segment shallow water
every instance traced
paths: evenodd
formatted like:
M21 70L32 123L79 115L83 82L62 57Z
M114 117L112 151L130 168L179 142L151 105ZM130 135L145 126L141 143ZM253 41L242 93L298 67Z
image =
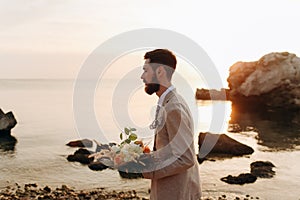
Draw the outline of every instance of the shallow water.
M47 185L55 187L64 184L82 189L105 187L118 190L125 189L134 189L146 195L150 184L149 180L129 180L121 179L116 171L106 170L99 172L89 170L87 166L66 161L66 156L73 153L76 149L65 146L68 141L91 135L78 133L75 125L73 113L73 81L69 80L0 80L0 89L1 93L0 106L4 112L13 111L18 123L11 133L18 140L12 151L0 147L0 188L17 183L23 184L28 183L37 183L42 186ZM220 132L225 133L229 123L239 123L244 130L249 126L253 127L253 131L244 131L240 133L226 133L239 141L252 147L256 151L249 156L214 161L206 161L200 165L203 192L205 196L216 196L222 194L229 196L249 194L254 197L258 196L262 199L299 199L300 174L299 170L300 156L299 145L300 141L298 115L289 113L268 115L256 114L244 112L232 113L230 102L208 102L202 101L195 102L192 95L184 94L192 108L196 107L199 117L195 132L213 130L211 123L215 112L212 107L222 107L226 110L224 118L224 123ZM118 141L119 127L113 124L115 119L111 116L113 112L108 95L113 88L113 84L109 84L97 90L95 104L97 119L102 126L108 140ZM238 185L229 185L219 180L224 176L250 172L250 163L259 160L269 160L275 165L276 176L270 179L258 179L254 184ZM144 126L151 121L157 99L153 97L142 96L142 88L133 94L129 103L130 115L133 121ZM151 133L146 133L147 139L151 138ZM184 89L178 89L184 93Z

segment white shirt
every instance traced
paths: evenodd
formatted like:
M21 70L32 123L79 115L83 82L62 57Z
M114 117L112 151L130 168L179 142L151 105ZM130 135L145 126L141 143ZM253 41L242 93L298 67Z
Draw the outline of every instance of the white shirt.
M172 85L168 88L166 89L168 90L164 91L164 92L159 98L158 102L158 106L161 107L162 107L162 105L167 94L173 90L174 89L176 88Z

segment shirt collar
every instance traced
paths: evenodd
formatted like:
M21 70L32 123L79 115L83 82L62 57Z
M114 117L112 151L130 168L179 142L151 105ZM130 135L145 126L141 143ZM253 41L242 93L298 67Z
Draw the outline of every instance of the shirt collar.
M161 107L165 98L168 93L172 91L175 87L172 85L168 88L166 89L168 90L164 91L164 92L160 97L158 101L158 105Z

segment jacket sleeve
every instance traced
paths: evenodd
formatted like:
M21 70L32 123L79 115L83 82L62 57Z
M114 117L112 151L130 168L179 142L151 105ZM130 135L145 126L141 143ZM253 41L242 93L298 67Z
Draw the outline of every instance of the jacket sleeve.
M166 120L164 126L168 135L169 143L168 145L154 153L155 162L151 171L143 174L144 178L154 179L158 179L177 174L182 172L193 166L195 163L195 158L193 134L193 126L192 119L184 109L182 105L171 107L175 108L167 112Z

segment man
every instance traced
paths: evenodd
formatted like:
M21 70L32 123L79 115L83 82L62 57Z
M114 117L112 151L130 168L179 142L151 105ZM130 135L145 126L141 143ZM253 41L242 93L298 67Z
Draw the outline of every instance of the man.
M154 150L152 155L153 159L153 163L149 169L143 173L143 177L151 180L151 187L150 200L198 200L201 196L201 191L199 169L195 154L193 128L193 120L186 102L182 98L171 83L172 76L177 64L176 58L173 53L166 49L156 49L145 54L145 63L143 67L143 72L141 78L145 84L145 92L151 96L155 92L159 99L154 121L149 128L155 129Z

